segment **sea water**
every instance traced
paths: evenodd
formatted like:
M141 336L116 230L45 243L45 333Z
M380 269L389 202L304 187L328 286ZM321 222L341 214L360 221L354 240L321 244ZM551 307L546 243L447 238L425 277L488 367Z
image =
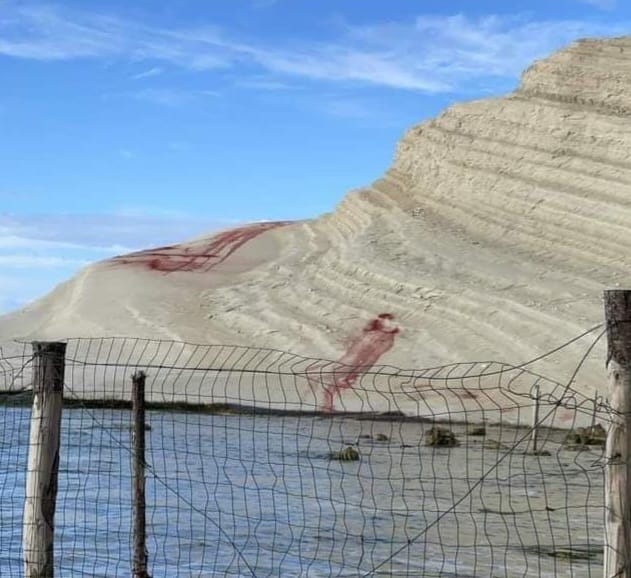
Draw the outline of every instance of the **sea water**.
M598 454L566 454L558 444L550 456L528 456L520 450L520 430L506 430L502 443L491 451L479 440L466 438L466 428L454 428L463 443L453 448L430 448L422 443L425 424L305 416L213 415L182 412L147 412L146 451L146 513L148 570L152 576L463 576L598 575L602 560L602 470L593 467ZM133 527L131 411L104 409L65 409L63 413L55 536L56 576L131 576ZM19 406L0 409L0 576L22 576L22 519L27 462L30 410ZM331 459L331 453L353 444L361 458L353 463ZM554 556L565 548L578 556Z

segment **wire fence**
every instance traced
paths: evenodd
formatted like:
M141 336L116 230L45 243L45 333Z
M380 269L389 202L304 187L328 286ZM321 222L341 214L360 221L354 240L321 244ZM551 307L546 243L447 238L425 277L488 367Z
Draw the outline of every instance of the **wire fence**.
M139 370L146 372L146 493L148 565L151 576L502 576L598 576L602 575L604 522L604 437L612 412L602 396L586 397L568 385L536 374L532 363L515 366L494 362L456 364L423 370L351 366L271 350L120 338L116 339L72 339L67 341L55 538L55 569L58 576L130 576L132 571L132 456L131 377ZM22 537L33 376L31 344L13 343L0 350L0 575L17 576L23 573ZM601 334L594 327L586 356ZM531 427L536 405L536 446Z

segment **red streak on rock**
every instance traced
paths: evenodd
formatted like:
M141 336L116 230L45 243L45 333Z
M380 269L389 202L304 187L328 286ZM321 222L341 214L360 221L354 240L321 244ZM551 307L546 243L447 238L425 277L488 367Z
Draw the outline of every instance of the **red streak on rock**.
M179 245L166 246L132 253L126 255L115 257L111 260L111 264L133 265L142 267L167 274L180 271L191 272L208 272L223 262L246 243L265 232L291 223L291 221L277 221L252 224L227 231L214 236L205 243L200 244L190 247Z
M394 344L396 335L400 332L400 328L389 324L395 317L388 313L382 313L367 323L365 327L352 338L346 352L338 361L333 373L333 379L325 384L324 400L322 406L323 411L332 412L334 408L334 399L338 393L353 386L359 378L371 368Z

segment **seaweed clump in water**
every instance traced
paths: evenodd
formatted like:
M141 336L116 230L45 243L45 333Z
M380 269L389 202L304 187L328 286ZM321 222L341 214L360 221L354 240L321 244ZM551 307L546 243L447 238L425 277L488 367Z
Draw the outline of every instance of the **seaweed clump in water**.
M441 447L455 447L459 445L459 442L454 433L450 430L446 428L436 427L432 427L427 433L425 444L426 446Z
M351 446L349 446L344 449L339 451L335 451L330 454L330 460L347 461L358 461L360 456L358 450Z
M606 442L607 434L605 430L601 424L597 424L591 427L580 427L569 433L566 441L567 445L585 446L593 445L598 446L604 446Z

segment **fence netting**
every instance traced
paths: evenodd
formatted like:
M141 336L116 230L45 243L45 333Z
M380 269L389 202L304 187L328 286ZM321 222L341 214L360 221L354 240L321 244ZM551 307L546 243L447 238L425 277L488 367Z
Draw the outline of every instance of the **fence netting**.
M67 343L55 536L56 576L130 576L132 567L132 414L130 410L132 374L146 372L146 507L148 571L153 576L485 576L598 576L602 573L604 521L604 434L611 420L611 410L601 396L585 397L570 386L534 373L531 365L513 366L495 362L464 363L422 370L405 370L392 367L350 367L273 350L132 339L69 339ZM0 355L0 576L22 576L23 511L32 395L32 348L27 342L5 345ZM531 429L535 404L540 405L536 446Z

